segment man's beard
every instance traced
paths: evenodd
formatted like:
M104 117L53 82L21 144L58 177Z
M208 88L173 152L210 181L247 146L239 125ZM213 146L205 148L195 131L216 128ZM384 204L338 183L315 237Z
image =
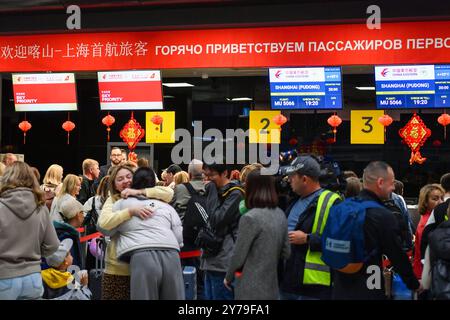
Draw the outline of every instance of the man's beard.
M113 161L112 160L112 164L116 166L121 164L122 162L123 161L118 161L117 163Z

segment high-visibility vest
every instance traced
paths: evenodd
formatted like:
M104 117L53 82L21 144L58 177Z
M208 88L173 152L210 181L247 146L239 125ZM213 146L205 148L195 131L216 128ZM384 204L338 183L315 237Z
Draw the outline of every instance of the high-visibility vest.
M331 281L330 268L322 261L321 257L322 253L315 251L311 251L309 247L306 256L305 267L303 277L303 284L314 285L318 285L331 286ZM319 197L315 214L314 222L311 234L316 234L320 236L323 232L329 213L331 207L337 199L341 199L339 195L328 190L324 190Z

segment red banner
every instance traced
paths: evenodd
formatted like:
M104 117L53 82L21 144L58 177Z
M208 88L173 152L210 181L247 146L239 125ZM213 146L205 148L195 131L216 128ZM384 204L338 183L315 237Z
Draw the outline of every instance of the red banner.
M253 28L136 32L94 33L12 36L0 36L0 72L35 71L63 71L154 69L183 68L258 67L387 64L450 63L450 21L428 22L382 23L380 30L368 30L365 24Z

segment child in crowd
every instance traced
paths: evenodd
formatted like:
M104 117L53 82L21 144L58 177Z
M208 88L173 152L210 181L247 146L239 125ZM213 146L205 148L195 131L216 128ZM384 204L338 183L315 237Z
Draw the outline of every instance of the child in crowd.
M45 259L50 268L42 271L41 272L44 288L43 299L70 300L90 300L92 294L88 287L88 274L83 270L78 273L79 283L76 278L73 284L74 279L71 273L67 269L72 265L73 259L70 251L74 242L70 239L65 239L61 242L57 251Z

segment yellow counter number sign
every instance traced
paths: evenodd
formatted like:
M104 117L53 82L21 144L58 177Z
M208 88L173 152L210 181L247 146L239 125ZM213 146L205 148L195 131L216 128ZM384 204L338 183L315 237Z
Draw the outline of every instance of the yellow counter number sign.
M384 144L384 128L382 124L378 122L378 118L384 114L384 110L351 110L351 144Z
M146 143L175 143L175 111L159 111L157 112L146 112ZM159 125L152 123L151 118L156 115L160 115L163 119L162 123Z
M276 115L280 114L280 111L250 111L249 120L249 143L280 143L280 126L274 123L273 119Z

